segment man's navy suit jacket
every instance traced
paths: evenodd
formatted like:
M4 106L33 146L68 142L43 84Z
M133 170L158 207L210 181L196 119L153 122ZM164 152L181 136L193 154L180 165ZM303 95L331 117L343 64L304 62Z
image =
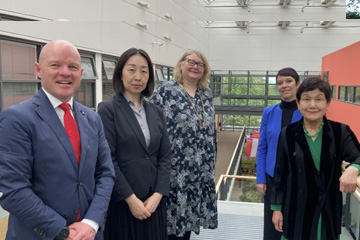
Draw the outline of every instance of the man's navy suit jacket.
M96 222L101 226L95 239L102 239L102 229L114 182L114 172L109 149L105 136L101 119L98 114L86 107L74 101L74 114L78 127L81 139L81 153L80 166L77 165L75 154L70 141L64 128L52 105L42 89L35 96L23 102L8 108L0 114L0 192L4 193L0 200L1 206L10 213L6 240L12 240L53 239L65 224L71 224L76 221L79 211L81 215L80 219L89 219Z

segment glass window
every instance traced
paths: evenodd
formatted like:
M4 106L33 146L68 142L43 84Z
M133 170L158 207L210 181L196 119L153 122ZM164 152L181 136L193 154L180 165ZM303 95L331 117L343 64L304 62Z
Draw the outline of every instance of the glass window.
M345 86L339 86L338 89L339 89L338 92L338 100L341 101L345 101Z
M226 106L229 105L229 101L230 103L229 99L225 98L220 99L222 100L222 105Z
M231 82L234 83L238 83L247 84L248 82L248 71L231 71Z
M102 79L105 80L112 80L114 71L116 65L116 61L103 60L103 74Z
M1 80L37 80L34 64L36 61L36 46L32 45L13 42L5 41L0 41L1 64L1 73L2 71Z
M115 95L115 91L114 93L112 82L106 81L108 82L103 82L102 85L102 93L103 93L102 95L103 101L107 100L114 96Z
M75 100L90 108L95 108L95 102L94 98L95 94L95 83L91 82L84 82L82 81L79 88L75 93L74 96L74 100Z
M224 115L223 121L223 125L224 127L229 126L240 126L249 125L249 116L239 115Z
M221 87L222 85L222 92L221 90L222 94L228 95L226 94L229 94L229 84L225 83L222 83Z
M241 84L231 84L231 93L229 94L234 95L247 95L248 88L247 85Z
M156 68L156 81L160 81L161 82L165 81L164 75L162 69L163 68Z
M245 99L230 99L230 106L246 106L247 104L247 100Z
M171 67L170 69L169 67L168 80L173 79L173 70L175 70Z
M249 86L250 88L249 95L265 95L265 85L255 85L253 84Z
M331 85L332 95L332 99L335 99L336 97L336 85Z
M354 101L355 103L360 104L360 87L355 87L355 97Z
M324 71L323 74L323 79L324 81L328 81L328 77L329 73L328 71Z
M82 55L81 60L82 62L81 67L84 69L82 78L85 79L95 79L96 77L96 73L94 65L94 61L93 58L89 57L83 57Z
M231 71L231 75L234 76L243 76L247 77L248 75L248 71L238 71L234 70L236 71Z
M260 116L252 116L248 117L250 118L249 120L250 126L260 126L261 120L262 117Z
M263 99L249 99L248 105L251 106L255 106L264 107L265 105L265 100Z
M212 90L214 96L216 95L220 95L221 93L221 76L217 76L211 75L210 78L210 82L209 86Z
M308 78L313 77L321 78L321 72L317 71L309 71L308 70L307 75Z
M348 86L347 89L346 94L347 92L346 101L350 102L354 102L354 87L350 86Z
M40 83L3 83L3 101L2 108L3 110L11 106L19 103L35 95L39 88Z
M268 95L271 96L280 96L280 94L278 90L277 85L271 84L269 84L268 87Z
M214 71L215 76L216 75L229 76L229 71Z
M260 83L265 84L266 80L267 72L260 72L254 71L250 71L249 83Z
M281 102L281 100L268 100L268 106L276 105L277 104Z
M165 81L167 81L171 79L171 76L169 75L169 71L168 67L163 67L162 69L163 75L165 79Z
M268 83L271 84L275 84L276 86L276 77L268 77Z
M243 77L237 76L232 76L231 78L231 82L233 83L240 84L238 83L247 84L248 78L247 76L241 76Z
M263 83L264 85L266 78L267 77L258 77L250 76L249 79L249 83Z

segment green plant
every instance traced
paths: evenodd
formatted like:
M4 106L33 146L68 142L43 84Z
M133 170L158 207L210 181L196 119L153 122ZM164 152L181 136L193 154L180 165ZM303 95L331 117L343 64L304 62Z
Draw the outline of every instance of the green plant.
M257 191L256 184L255 182L243 182L242 187L242 194L240 197L240 201L245 202L256 202L261 203L261 194Z

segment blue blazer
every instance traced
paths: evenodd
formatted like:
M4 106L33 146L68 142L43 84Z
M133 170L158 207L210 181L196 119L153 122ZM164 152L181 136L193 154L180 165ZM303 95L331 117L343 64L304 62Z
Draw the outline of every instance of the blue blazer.
M74 101L74 113L80 134L81 140L81 152L80 167L77 166L76 158L71 143L63 126L53 107L41 88L35 96L21 103L6 109L0 115L0 191L4 193L0 200L1 206L10 213L6 240L25 239L29 240L42 239L53 240L65 224L71 224L75 222L80 211L81 215L80 220L86 218L96 222L101 226L95 239L102 239L102 229L114 181L114 171L111 161L110 151L105 138L102 122L98 114L86 107Z
M266 183L266 173L272 177L274 176L274 171L276 160L276 156L278 141L279 136L281 131L282 111L279 104L276 105L265 108L262 116L260 130L260 136L258 148L257 153L257 183ZM294 111L291 123L298 121L302 118L302 116L299 110Z

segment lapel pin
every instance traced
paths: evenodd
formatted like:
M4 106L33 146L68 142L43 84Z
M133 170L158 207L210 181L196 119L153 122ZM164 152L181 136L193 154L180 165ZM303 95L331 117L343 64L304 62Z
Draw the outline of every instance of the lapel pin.
M85 112L82 110L80 111L82 115L85 115Z

